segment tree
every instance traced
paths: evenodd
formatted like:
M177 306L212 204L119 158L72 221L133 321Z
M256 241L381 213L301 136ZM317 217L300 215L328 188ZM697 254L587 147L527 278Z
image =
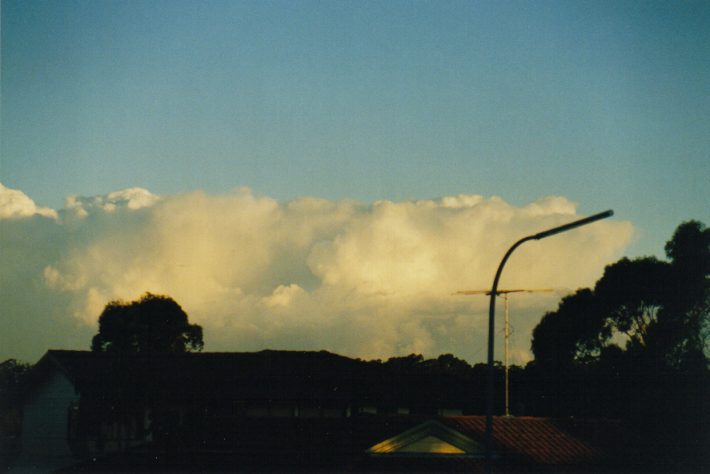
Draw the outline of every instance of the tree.
M31 367L29 364L19 362L13 358L0 363L0 437L18 435L21 425L21 421L22 399L26 388Z
M666 243L665 249L667 257L671 260L674 276L678 283L677 291L685 297L684 302L688 305L703 303L708 291L708 278L710 274L710 229L706 228L704 224L698 221L689 221L680 225L676 230L671 240Z
M396 373L414 373L421 372L424 363L424 359L422 355L413 353L407 356L392 357L383 363L384 366Z
M651 414L656 418L661 419L654 410L672 400L684 400L674 406L694 407L700 413L708 374L710 251L710 231L701 222L691 221L680 224L666 246L667 262L651 257L631 259L624 258L606 267L603 275L592 289L585 288L563 299L555 311L547 313L533 331L532 348L536 363L530 367L536 378L544 381L538 403L554 410L564 409L567 415L598 412L603 415L635 412L636 420ZM581 387L581 380L589 385L583 389L574 389Z
M453 375L463 378L470 376L472 368L465 360L456 357L449 353L439 355L438 358L424 361L425 371L429 373Z
M546 314L533 332L532 348L537 363L557 366L598 359L604 350L614 344L626 341L626 351L669 366L679 366L689 362L705 360L708 350L710 294L710 230L698 221L690 221L680 225L666 245L666 252L670 261L661 261L654 257L624 258L606 267L603 275L593 289L583 289L571 296L563 299L557 310Z
M665 246L666 253L671 262L671 286L666 309L669 314L668 319L685 330L676 344L675 350L690 359L707 359L710 353L710 229L698 221L689 221L679 225L672 238Z
M147 293L138 300L130 302L114 301L108 303L99 318L99 332L92 338L91 350L97 352L125 353L148 352L180 352L201 351L204 345L202 327L195 324L189 324L187 313L170 297Z
M556 311L546 313L539 324L533 330L532 349L536 361L554 370L560 370L576 361L583 361L599 354L605 344L611 336L611 328L601 312L594 294L589 288L579 290L574 294L563 298Z
M671 278L669 263L660 261L653 257L644 257L631 260L624 258L611 265L607 266L602 277L595 286L594 293L601 314L616 333L622 333L628 338L627 347L639 349L649 347L663 314L662 310L667 303Z

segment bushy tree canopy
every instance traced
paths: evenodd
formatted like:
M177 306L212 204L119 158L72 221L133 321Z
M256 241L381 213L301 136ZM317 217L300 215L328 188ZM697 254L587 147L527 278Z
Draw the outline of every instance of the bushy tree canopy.
M660 312L668 300L670 277L670 265L653 257L644 257L631 260L626 258L606 267L604 274L594 287L594 294L601 315L616 332L623 333L628 339L628 347L648 347L649 340L659 321Z
M204 345L202 327L195 324L189 324L187 313L170 297L147 293L138 300L131 302L113 301L107 304L99 318L99 332L93 337L91 349L96 352L132 353L139 352L180 352L201 351Z
M532 347L536 360L549 366L556 367L567 365L574 360L586 359L598 353L611 336L611 328L609 324L602 316L598 302L590 289L583 289L562 299L557 311L546 314L533 332L533 338Z
M606 348L625 341L626 351L654 358L673 367L706 356L707 349L710 287L710 230L698 221L690 221L680 225L665 246L669 261L661 261L652 256L633 259L624 258L606 267L603 275L593 289L583 289L562 300L557 310L546 314L533 332L532 349L537 362L556 366L589 360L591 356L599 356Z
M21 430L22 420L22 414L23 396L27 386L31 367L29 364L19 362L13 358L0 363L0 440L19 435ZM0 468L6 467L5 466L0 458ZM0 454L4 454L2 448L0 445Z
M707 425L701 421L709 417L710 371L708 366L710 321L710 230L697 220L680 224L666 246L667 262L651 257L621 260L608 266L593 289L586 288L562 300L557 310L546 314L534 331L532 345L535 361L526 368L532 383L525 392L530 406L536 413L551 416L608 416L625 418L638 428L641 442L647 448L640 457L653 460L649 467L688 472L700 471L699 466L707 466Z

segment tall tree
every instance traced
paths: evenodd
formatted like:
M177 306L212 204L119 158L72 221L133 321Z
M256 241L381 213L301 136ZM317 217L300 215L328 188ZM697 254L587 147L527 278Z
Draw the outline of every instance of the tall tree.
M629 416L636 420L656 420L655 425L647 428L659 439L663 438L664 426L673 423L690 433L684 424L706 412L710 377L708 366L710 322L710 232L701 222L691 221L680 225L666 245L667 262L649 256L633 259L624 258L608 266L593 289L583 289L562 300L557 310L546 314L533 332L532 349L536 359L528 371L540 384L539 394L534 402L548 414L580 415L584 411L606 416Z
M590 289L586 288L578 290L575 294L563 298L556 311L546 313L539 324L533 329L532 350L537 362L555 370L560 370L570 365L575 361L585 361L599 354L602 348L611 336L611 327L604 317L599 307L599 303Z
M679 225L672 238L665 246L666 253L671 262L669 291L666 308L669 322L682 329L679 340L675 341L674 352L689 359L710 357L710 229L698 221L689 221Z
M667 304L668 288L670 277L670 265L653 257L643 257L632 260L625 258L611 265L607 266L602 277L595 285L594 293L598 309L615 332L623 334L628 339L627 348L647 348L658 327L663 307Z
M113 301L107 304L99 318L99 332L93 337L91 349L96 352L131 353L140 352L180 352L201 351L204 345L202 327L195 324L189 324L187 313L170 297L147 293L138 300L131 302Z
M606 267L603 275L593 289L583 289L571 296L563 299L557 310L546 314L533 332L532 349L538 363L550 365L554 360L557 365L598 358L609 345L626 341L626 350L672 366L678 366L686 361L702 359L708 353L710 293L710 230L698 221L690 221L680 225L666 245L666 252L670 261L661 261L652 256L633 259L624 258Z
M19 362L13 358L0 363L0 440L4 437L17 436L21 428L21 418L23 397L28 381L28 377L31 367L29 364ZM0 461L0 468L5 467ZM2 453L2 446L0 446L0 453Z

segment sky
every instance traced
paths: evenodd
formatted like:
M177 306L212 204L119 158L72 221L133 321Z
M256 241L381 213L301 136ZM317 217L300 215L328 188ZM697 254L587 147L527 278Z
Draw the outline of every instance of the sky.
M111 299L134 300L146 291L172 295L205 330L206 350L323 349L368 359L419 352L431 357L449 351L474 363L484 358L485 301L477 297L451 297L454 290L487 288L505 249L521 236L611 208L615 218L521 248L506 268L502 285L557 289L552 293L511 296L514 362L529 361L530 332L545 311L553 310L565 292L595 283L605 266L622 256L663 255L663 246L679 223L694 218L710 224L710 6L709 2L457 1L66 1L1 0L0 245L0 360L11 357L34 362L48 348L88 348L102 307Z

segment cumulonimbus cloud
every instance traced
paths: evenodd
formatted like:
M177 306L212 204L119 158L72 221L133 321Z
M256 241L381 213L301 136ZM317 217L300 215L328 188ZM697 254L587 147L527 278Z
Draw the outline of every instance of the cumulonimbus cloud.
M485 298L453 296L455 290L488 288L501 255L518 237L577 219L576 205L563 197L548 197L518 208L499 198L465 195L429 200L367 203L301 198L282 203L242 188L219 196L200 192L160 197L134 187L102 196L69 198L64 209L57 211L39 209L26 195L22 211L3 212L0 263L2 327L2 346L9 356L33 360L49 347L88 348L100 311L109 300L133 300L146 291L170 295L186 309L192 321L204 326L206 350L324 349L362 358L387 357L414 352L432 356L449 351L472 362L483 359L487 312ZM591 284L601 275L604 266L619 257L634 232L629 222L603 221L580 230L523 246L509 262L501 284L505 287L572 289ZM529 352L529 333L545 311L556 307L560 293L529 294L510 301L516 321L515 353L523 360ZM4 187L0 189L0 204L8 201L7 193L19 193Z

